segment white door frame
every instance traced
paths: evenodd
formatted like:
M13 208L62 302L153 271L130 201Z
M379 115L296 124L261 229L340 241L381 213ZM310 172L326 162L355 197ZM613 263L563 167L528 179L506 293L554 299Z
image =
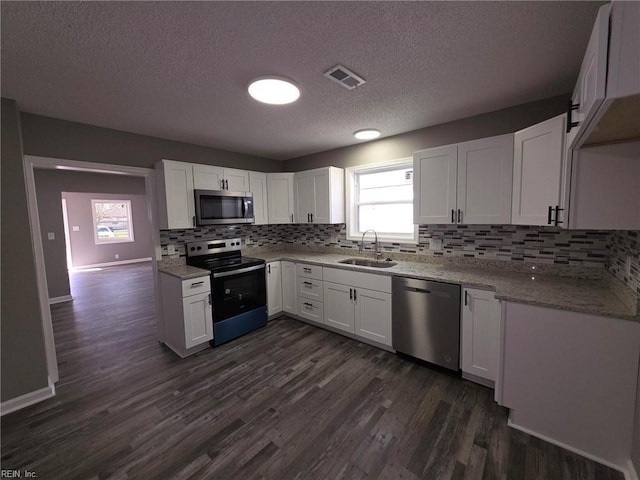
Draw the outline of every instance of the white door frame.
M161 252L157 213L154 169L79 161L47 157L24 155L24 168L29 216L36 273L37 286L40 306L48 374L51 383L57 382L59 377L49 300L43 249L36 194L34 169L53 169L143 177L145 181L145 192L148 216L151 225L153 246L149 256L155 260L161 259ZM157 267L154 260L153 265L153 277L156 301L158 332L159 340L164 341L164 331L161 319L161 310L157 307L160 297L158 289L159 285Z

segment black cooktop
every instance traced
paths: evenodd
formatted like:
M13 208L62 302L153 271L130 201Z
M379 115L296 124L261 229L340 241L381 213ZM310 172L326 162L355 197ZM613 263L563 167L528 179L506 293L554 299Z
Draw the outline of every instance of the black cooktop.
M199 257L191 258L187 257L187 264L196 267L208 270L212 272L221 272L228 271L264 264L266 260L249 257L237 257L215 258L207 258Z

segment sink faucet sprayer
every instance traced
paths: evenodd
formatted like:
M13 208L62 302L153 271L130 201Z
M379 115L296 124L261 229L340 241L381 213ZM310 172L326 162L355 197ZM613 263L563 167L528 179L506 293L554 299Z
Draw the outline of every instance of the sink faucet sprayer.
M379 250L379 244L377 234L374 229L370 229L368 230L367 230L363 233L362 238L360 245L359 250L360 253L364 254L364 241L365 235L369 232L373 232L374 236L375 236L374 245L374 259L377 260L382 256L382 254Z

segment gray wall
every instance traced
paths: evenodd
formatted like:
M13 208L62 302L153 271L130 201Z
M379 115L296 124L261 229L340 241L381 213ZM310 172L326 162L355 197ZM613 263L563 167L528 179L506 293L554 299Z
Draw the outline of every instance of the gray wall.
M64 192L61 197L67 200L67 210L70 229L70 237L71 251L74 267L138 259L153 256L153 246L151 242L151 227L147 213L146 198L144 194L75 193ZM134 241L110 244L100 244L96 245L95 240L91 199L102 200L130 200L131 207ZM73 226L77 226L79 231L73 231ZM118 259L114 258L117 253Z
M115 194L126 194L145 195L145 183L143 177L133 177L117 175L42 169L35 169L35 176L39 216L49 292L50 298L65 296L70 294L68 273L66 263L66 255L62 206L61 202L62 192L91 192ZM143 218L139 212L134 219L136 232L136 241L139 226L146 230L148 237L147 244L150 245L150 228L146 211L146 205L143 205ZM47 232L52 232L56 235L53 241L47 239ZM149 251L143 256L149 256ZM142 232L143 238L146 233Z
M22 112L21 116L24 152L27 155L45 156L73 160L151 168L153 164L162 159L170 159L187 162L224 166L242 169L269 172L279 172L282 164L278 161L246 155L213 148L195 145L73 122Z
M332 150L289 160L283 162L283 171L298 171L327 166L346 167L409 157L416 151L427 148L513 132L565 112L569 95L543 100L438 125L378 140Z
M0 324L1 334L0 372L1 378L1 402L47 387L48 382L41 313L37 289L32 241L28 216L18 109L14 101L2 98L1 107L1 212L2 247L1 252L1 291L2 295Z

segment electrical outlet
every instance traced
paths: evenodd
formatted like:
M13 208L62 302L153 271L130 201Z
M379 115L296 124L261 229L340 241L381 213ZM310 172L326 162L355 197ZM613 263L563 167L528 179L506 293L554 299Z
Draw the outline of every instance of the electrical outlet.
M167 253L170 255L172 255L176 253L175 247L176 246L172 244L168 244L167 247Z
M115 259L119 259L119 257L120 259L119 254L115 254Z
M625 267L625 275L628 277L632 276L631 275L631 267L632 259L630 255L628 255L626 256Z
M434 238L430 238L429 241L429 250L434 251L441 251L443 247L443 243L442 239Z
M47 237L48 235L48 240L55 240L55 233L53 232L48 232Z

